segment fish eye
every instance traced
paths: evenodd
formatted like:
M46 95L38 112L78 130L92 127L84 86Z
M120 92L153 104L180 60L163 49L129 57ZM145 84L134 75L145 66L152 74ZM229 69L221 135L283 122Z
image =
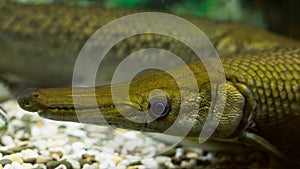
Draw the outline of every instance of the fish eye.
M149 110L150 110L151 115L157 118L161 118L166 116L167 115L168 115L170 109L169 106L168 102L164 100L154 100L150 101L150 103L151 105Z

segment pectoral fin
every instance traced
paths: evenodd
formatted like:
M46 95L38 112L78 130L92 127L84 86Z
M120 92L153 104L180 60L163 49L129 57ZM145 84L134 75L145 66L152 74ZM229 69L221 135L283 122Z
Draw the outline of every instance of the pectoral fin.
M254 133L246 132L245 132L243 136L240 138L244 141L249 143L250 144L260 148L266 152L267 152L273 156L277 158L281 159L287 162L288 164L288 160L287 157L283 154L274 146L272 144L262 137Z

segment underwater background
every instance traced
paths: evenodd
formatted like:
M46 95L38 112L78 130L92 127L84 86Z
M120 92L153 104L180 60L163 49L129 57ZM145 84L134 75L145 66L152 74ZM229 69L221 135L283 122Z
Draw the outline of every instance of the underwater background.
M48 4L52 3L57 4L62 4L84 6L103 6L109 8L118 8L141 9L165 11L180 15L190 15L203 17L217 20L238 22L242 22L250 24L260 28L262 28L296 39L300 39L300 1L296 0L219 0L5 0L21 3Z

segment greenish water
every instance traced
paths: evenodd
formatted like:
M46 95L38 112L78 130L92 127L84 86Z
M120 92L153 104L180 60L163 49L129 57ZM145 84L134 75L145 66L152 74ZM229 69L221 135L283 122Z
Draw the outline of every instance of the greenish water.
M24 3L51 4L49 3L62 4L74 5L85 6L104 6L108 8L124 8L137 9L159 10L166 11L177 14L182 15L188 15L204 17L216 20L242 22L248 23L254 25L258 27L265 28L265 20L261 12L257 9L250 3L243 0L6 0L9 1L14 1Z

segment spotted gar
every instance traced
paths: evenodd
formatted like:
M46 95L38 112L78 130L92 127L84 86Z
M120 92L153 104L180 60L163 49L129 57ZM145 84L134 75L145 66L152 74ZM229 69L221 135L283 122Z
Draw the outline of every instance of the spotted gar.
M240 24L215 22L186 17L190 21L206 33L220 54L226 77L226 83L217 85L226 88L227 92L224 113L216 112L221 121L211 137L212 140L233 140L240 143L248 143L278 156L285 156L293 163L299 163L299 148L300 107L300 52L299 43L273 34ZM185 83L179 88L175 81L164 72L155 72L138 77L129 83L130 99L124 99L118 102L113 102L110 85L99 86L95 88L75 88L80 94L74 95L71 88L30 89L21 94L18 99L20 106L26 110L39 113L43 117L55 120L70 121L79 121L74 108L83 114L83 122L101 125L105 125L104 121L94 118L96 110L100 109L103 116L109 125L137 130L159 132L164 132L177 118L179 110L183 110L178 122L182 127L188 124L194 124L187 136L198 137L209 111L211 104L211 87L207 72L202 63L196 62L187 66L168 71L184 81L190 80L186 72L187 68L191 70L198 86L196 90L192 88L190 83ZM108 22L133 11L109 10L100 10L96 8L63 7L55 6L31 6L7 5L2 8L0 18L1 23L0 30L3 45L1 51L5 51L1 55L1 71L21 75L37 82L42 80L50 82L63 80L70 81L75 60L80 49L86 39L96 30ZM187 57L189 61L194 60L189 58L193 53L178 43L176 40L156 35L141 35L117 44L112 51L112 56L123 58L121 56L145 47L161 47ZM164 100L160 97L150 97L153 89L160 89L165 95ZM112 85L120 91L125 91L127 83ZM97 105L93 105L88 101L95 96ZM73 98L83 99L81 103L74 103ZM198 110L190 109L194 104L199 104ZM29 62L33 62L33 67L27 67ZM224 95L220 94L216 96L222 99ZM159 41L163 43L150 43ZM7 60L8 55L12 60ZM70 67L65 65L70 62ZM181 96L187 98L182 100ZM22 60L22 55L26 60ZM120 98L124 98L121 94Z

